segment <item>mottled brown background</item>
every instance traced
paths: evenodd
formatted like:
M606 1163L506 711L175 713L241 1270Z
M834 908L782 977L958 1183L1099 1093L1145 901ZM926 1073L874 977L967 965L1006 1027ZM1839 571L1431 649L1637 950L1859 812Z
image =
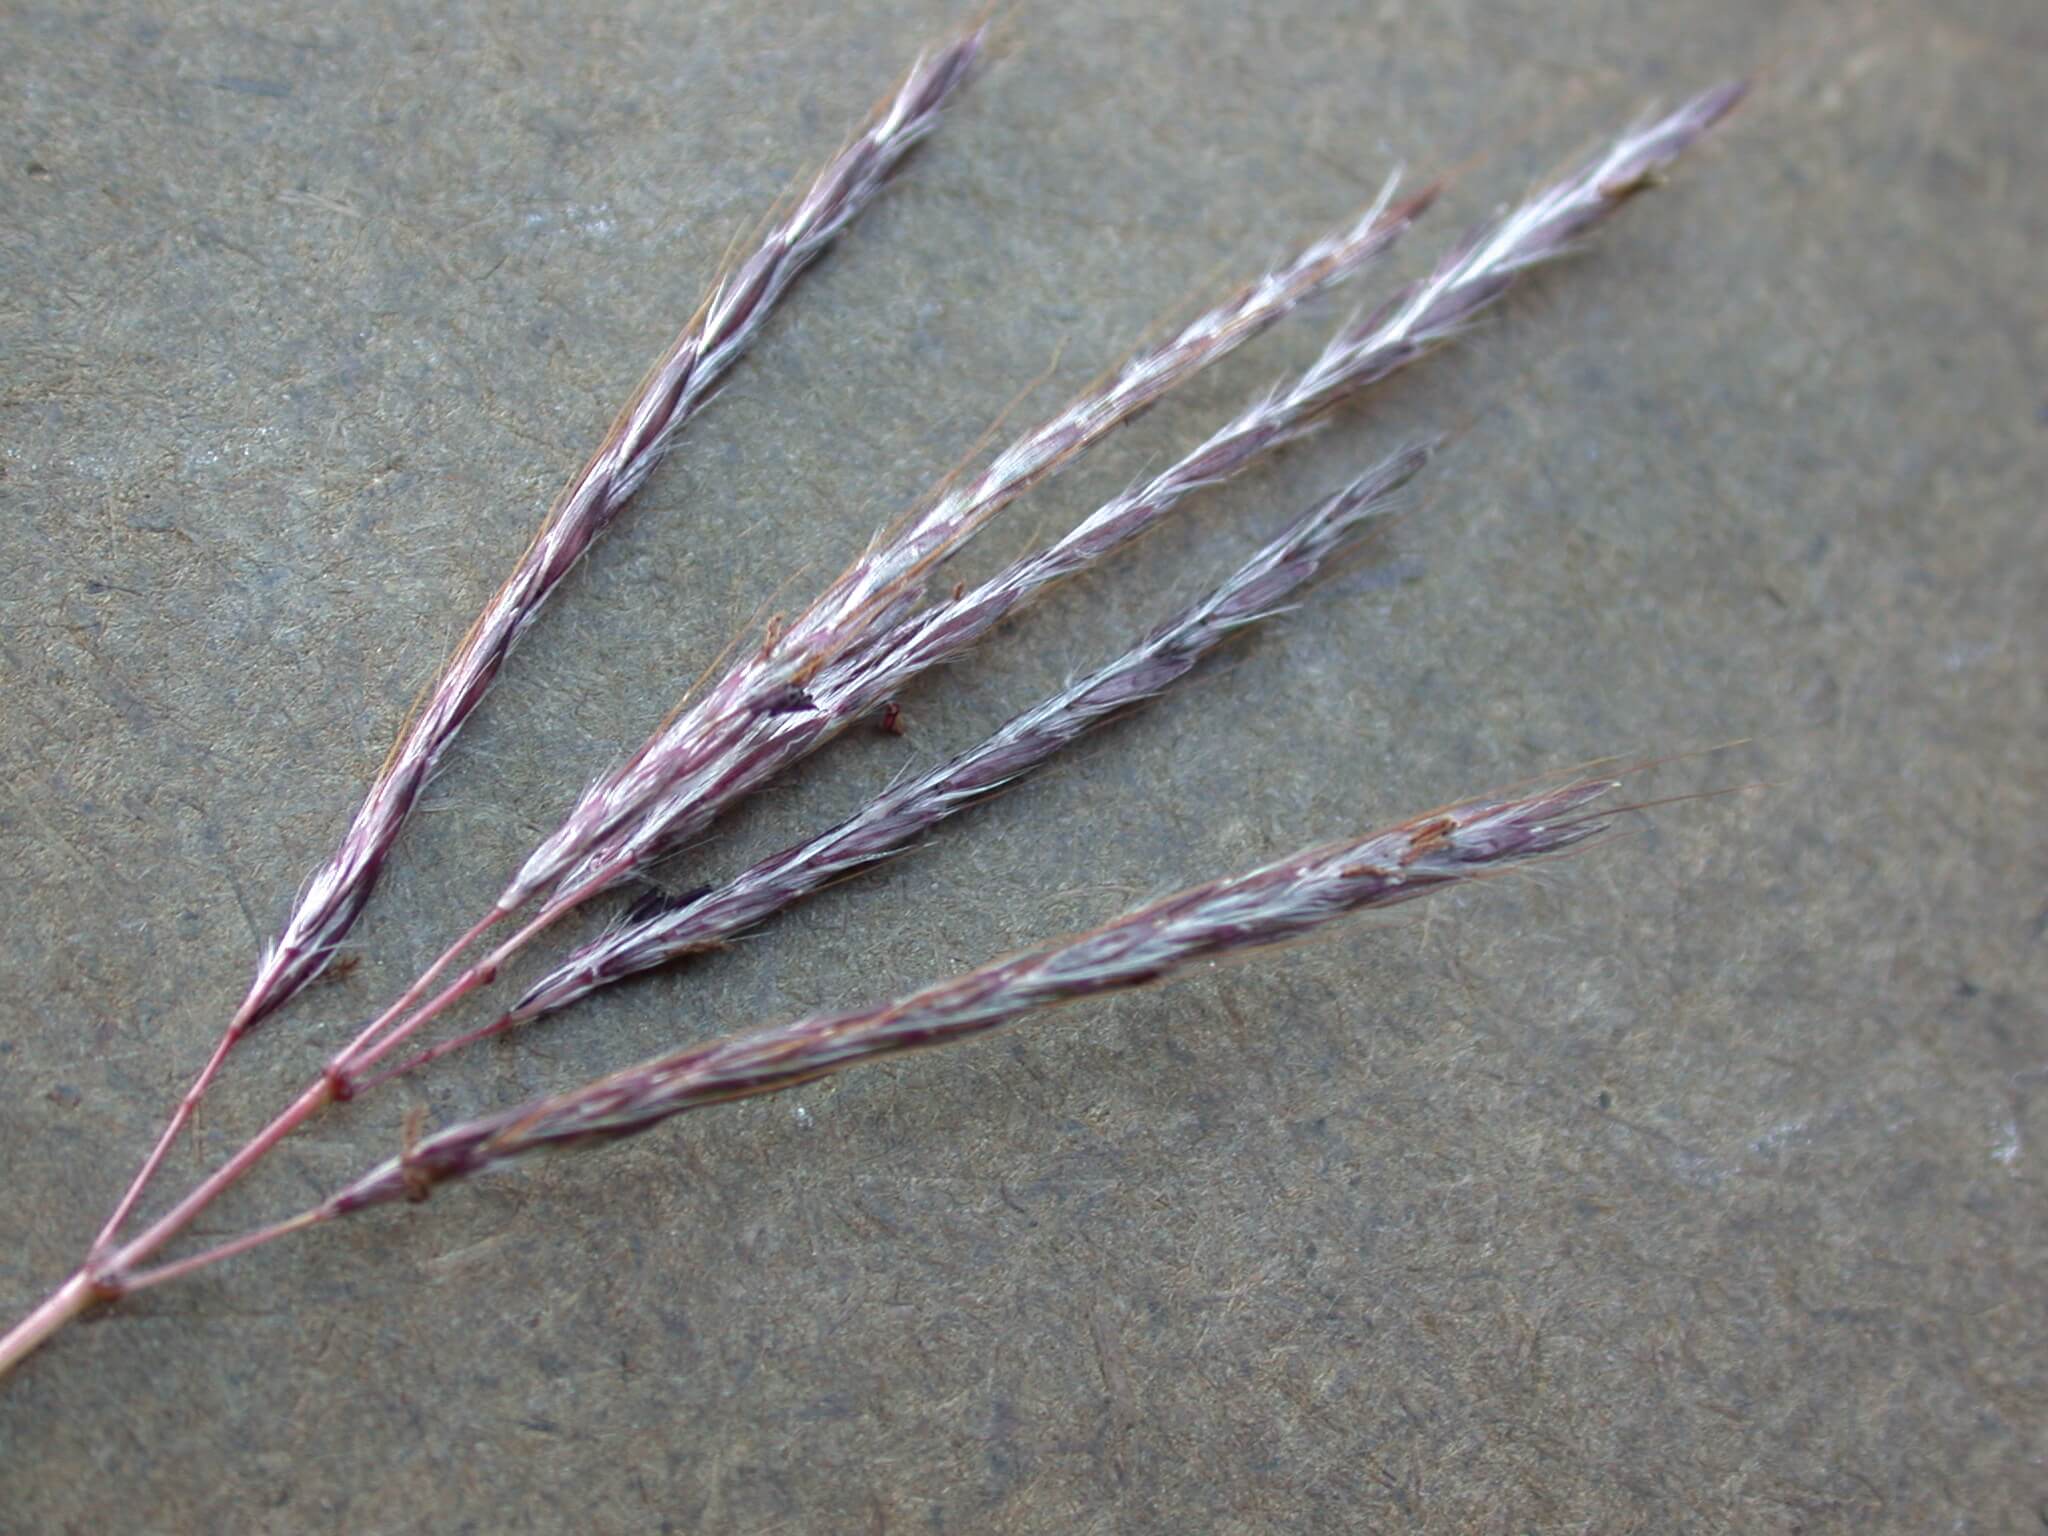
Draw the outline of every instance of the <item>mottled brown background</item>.
M1390 266L1204 379L1008 517L966 563L983 570L1194 437L1473 219L1655 98L1754 72L1758 97L1661 192L1467 340L905 699L914 731L835 749L702 851L707 872L815 823L1110 651L1319 491L1416 429L1461 432L1384 551L1189 686L893 869L841 889L719 961L639 987L318 1125L214 1229L289 1208L392 1148L411 1105L443 1118L563 1084L692 1034L888 992L1287 846L1598 754L1759 744L1650 776L1650 794L1769 778L1768 794L1666 808L1589 856L1179 987L684 1123L610 1154L554 1161L286 1245L78 1328L0 1388L0 1527L11 1532L2032 1531L2048 1520L2048 852L2044 852L2048 186L2041 173L2048 26L2037 0L1853 4L1117 3L1012 7L992 66L902 183L802 287L626 521L565 589L459 747L358 934L361 959L248 1048L173 1173L220 1155L483 899L584 778L632 741L781 582L814 587L1040 374L1026 411L1048 407L1168 316L1335 222L1398 161L1462 177ZM823 153L958 8L945 3L227 6L7 6L0 176L4 930L0 959L0 1309L24 1309L81 1251L419 687L739 231Z

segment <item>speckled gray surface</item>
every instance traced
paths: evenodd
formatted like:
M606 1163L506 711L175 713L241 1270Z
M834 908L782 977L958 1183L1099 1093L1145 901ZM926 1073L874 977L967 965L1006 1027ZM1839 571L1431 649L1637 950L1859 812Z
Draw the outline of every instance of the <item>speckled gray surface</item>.
M1194 436L1485 210L1656 96L1756 72L1757 98L1661 191L1466 340L906 698L912 735L848 740L734 822L699 858L721 870L1000 718L1148 622L1366 457L1431 426L1459 433L1381 554L1203 676L897 867L842 888L717 961L647 983L321 1123L221 1213L221 1228L294 1205L391 1148L414 1104L441 1119L585 1076L686 1035L885 993L1278 849L1598 754L1759 744L1652 776L1650 793L1766 777L1768 794L1671 807L1587 856L1245 967L751 1105L331 1229L115 1309L49 1347L0 1390L0 1531L2025 1531L2048 1521L2048 846L2044 846L2048 188L2038 170L2048 30L2033 0L1845 5L1115 4L1018 7L987 71L905 179L804 284L666 469L532 634L403 841L346 977L320 987L249 1045L171 1174L223 1153L483 899L588 774L633 740L784 579L820 582L1036 377L1025 412L1054 403L1157 322L1335 221L1397 161L1461 177L1394 262L1188 389L1009 516L966 561L982 570ZM957 12L943 4L270 7L10 7L0 185L0 830L10 889L0 944L0 1310L22 1310L74 1260L245 982L256 944L332 838L412 697L727 247Z

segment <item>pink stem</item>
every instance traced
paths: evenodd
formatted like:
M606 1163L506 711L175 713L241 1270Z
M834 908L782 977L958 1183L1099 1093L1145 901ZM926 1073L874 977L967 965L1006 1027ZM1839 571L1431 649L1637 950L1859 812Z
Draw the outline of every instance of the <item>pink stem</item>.
M499 964L573 908L573 904L544 907L528 924L395 1029L384 1030L475 938L507 914L497 908L438 959L406 993L328 1062L321 1075L284 1111L152 1226L114 1253L99 1252L89 1268L101 1283L124 1289L132 1287L134 1267L173 1238L311 1116L330 1103L354 1096L357 1072L375 1062L452 1003L495 980Z
M254 1012L246 1002L230 1022L204 1068L186 1091L149 1154L91 1246L89 1262L101 1258L114 1241L145 1188L160 1167L174 1141L192 1117L199 1102L219 1072L225 1060L249 1026Z
M0 1378L4 1378L12 1369L44 1342L96 1303L117 1293L97 1283L87 1269L81 1269L3 1337L0 1337Z
M492 1021L440 1042L395 1065L356 1084L356 1092L363 1092L455 1053L469 1046L502 1033L521 1022L525 1016L516 1010L504 1014Z
M226 1260L288 1234L327 1219L332 1214L324 1207L313 1207L294 1216L250 1231L191 1256L130 1275L122 1281L122 1295L169 1281Z
M109 1250L114 1246L118 1233L221 1068L231 1050L260 1014L253 995L234 1016L204 1068L187 1090L152 1150L92 1245L87 1266L100 1274L106 1271ZM371 1022L335 1060L340 1063L372 1039L388 1022L413 1003L456 958L507 913L495 908L446 951L379 1017ZM113 1267L118 1268L123 1260L116 1258Z
M305 1089L294 1102L224 1164L142 1234L93 1267L93 1277L117 1290L124 1287L126 1272L162 1247L308 1118L335 1098L331 1078L324 1073Z
M343 1062L365 1048L392 1020L414 1005L445 969L488 930L509 913L505 908L495 907L441 954L382 1014L367 1025L350 1044L337 1054L335 1062Z
M576 903L546 906L522 928L398 1026L372 1042L373 1028L367 1031L333 1059L328 1069L331 1077L338 1074L349 1096L360 1086L354 1075L373 1065L446 1008L494 981L501 965L570 910Z

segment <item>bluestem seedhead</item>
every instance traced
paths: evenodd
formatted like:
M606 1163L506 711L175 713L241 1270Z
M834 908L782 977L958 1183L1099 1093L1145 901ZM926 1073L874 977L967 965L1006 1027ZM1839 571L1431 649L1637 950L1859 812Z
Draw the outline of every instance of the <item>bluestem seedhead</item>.
M572 1090L438 1131L337 1193L305 1219L339 1215L396 1199L420 1199L434 1184L468 1176L536 1150L629 1137L694 1108L788 1088L866 1061L971 1037L1046 1008L1164 980L1207 958L1266 948L1302 937L1343 915L1397 904L1571 848L1603 828L1587 811L1614 783L1590 779L1523 796L1468 801L1353 839L1308 848L1243 874L1201 885L1146 905L1087 933L998 961L875 1008L826 1014L682 1048Z

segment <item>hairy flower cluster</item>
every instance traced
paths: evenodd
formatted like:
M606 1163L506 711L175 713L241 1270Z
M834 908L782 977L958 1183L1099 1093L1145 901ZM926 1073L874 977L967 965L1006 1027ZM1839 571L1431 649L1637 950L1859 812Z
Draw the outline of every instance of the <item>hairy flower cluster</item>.
M791 1087L867 1061L968 1038L1044 1009L1164 980L1207 958L1281 945L1351 912L1390 906L1569 848L1603 829L1604 823L1579 813L1613 786L1610 780L1576 782L1528 796L1458 805L1353 839L1309 848L1241 875L1200 885L1133 911L1090 932L973 970L874 1008L818 1015L669 1052L579 1088L438 1131L339 1191L308 1217L340 1215L400 1198L419 1199L435 1184L469 1176L533 1151L632 1136L684 1111Z

